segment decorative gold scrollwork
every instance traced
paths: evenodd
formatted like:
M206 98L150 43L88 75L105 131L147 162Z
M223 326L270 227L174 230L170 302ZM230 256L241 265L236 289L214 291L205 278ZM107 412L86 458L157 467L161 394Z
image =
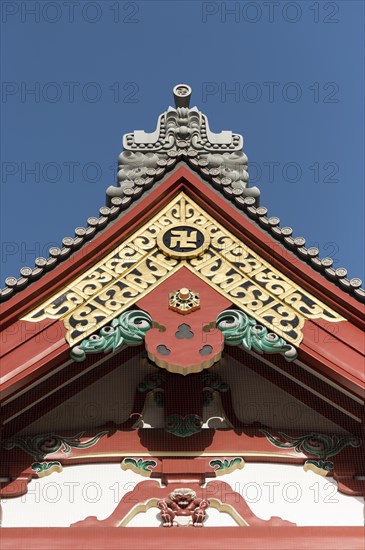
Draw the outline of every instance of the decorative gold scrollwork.
M25 320L35 322L48 317L63 319L68 332L66 337L69 343L73 345L101 327L127 309L180 268L185 266L246 313L271 330L282 336L289 342L298 345L302 339L302 329L305 319L321 318L330 322L343 321L342 317L281 273L218 223L184 193L180 193L156 216L94 266L40 306L26 315Z

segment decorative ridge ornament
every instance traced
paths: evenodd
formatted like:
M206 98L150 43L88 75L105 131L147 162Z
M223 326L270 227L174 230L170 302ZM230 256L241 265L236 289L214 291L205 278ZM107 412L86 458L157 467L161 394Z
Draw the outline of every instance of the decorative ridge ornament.
M203 527L203 524L206 517L206 509L210 506L210 501L206 499L197 498L196 492L189 488L177 488L169 494L168 498L165 498L158 501L163 527L184 526L191 525L195 527Z
M189 437L201 431L203 424L203 420L200 416L195 414L191 414L184 416L177 414L172 414L165 417L165 431L174 435L182 438Z
M139 474L146 477L150 477L154 468L156 468L157 464L156 460L144 460L143 458L139 458L125 457L121 463L121 469L125 471L127 470L131 470L135 473Z
M200 308L200 302L199 293L184 287L169 294L169 309L181 314L185 315L193 312Z
M245 465L245 461L240 457L233 458L226 458L222 459L218 458L210 461L209 464L211 468L213 468L216 476L225 475L229 474L238 469L243 469Z
M360 279L356 277L349 279L345 268L333 268L334 261L331 257L320 258L318 247L305 247L306 242L303 237L294 237L292 227L280 227L280 219L276 216L269 216L267 207L259 207L260 190L256 187L249 188L248 159L242 150L243 137L226 130L217 134L210 131L207 117L195 107L190 109L191 88L185 84L180 84L174 87L175 108L171 107L159 117L156 132L137 131L123 136L123 152L119 155L118 174L118 185L109 186L106 192L106 204L100 208L98 214L88 217L86 227L75 227L74 236L63 238L60 246L51 246L47 257L36 258L34 267L23 266L20 270L19 276L6 277L4 289L0 289L0 302L6 301L55 268L89 242L102 230L109 225L136 200L168 172L174 168L178 161L183 161L203 178L207 180L257 225L312 268L360 302L365 302L365 290Z
M123 152L119 155L118 170L118 186L109 186L106 192L109 200L114 197L125 198L138 197L144 189L148 189L180 160L184 160L205 179L211 180L214 186L220 189L224 188L226 194L236 197L252 197L257 204L260 194L258 187L248 188L248 158L242 150L243 137L230 131L223 131L217 134L210 130L207 117L195 107L189 107L192 90L187 84L180 84L174 87L175 108L170 107L159 116L156 130L151 133L136 131L123 136Z

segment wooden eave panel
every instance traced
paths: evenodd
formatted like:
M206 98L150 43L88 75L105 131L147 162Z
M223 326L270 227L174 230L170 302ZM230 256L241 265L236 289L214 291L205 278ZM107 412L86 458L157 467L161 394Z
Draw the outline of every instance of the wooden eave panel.
M2 417L4 424L4 437L9 437L31 424L78 393L99 380L121 365L115 361L115 356L107 356L101 366L89 369L103 354L92 357L88 357L82 365L72 361L54 375L43 382L38 383L34 388L3 406ZM126 362L141 353L142 346L128 347L122 350L122 359ZM8 422L8 418L14 418L15 419Z
M300 346L300 350L299 359L328 379L349 391L359 398L364 400L365 396L364 369L364 355L353 353L350 348L342 347L338 357L335 353L332 353L329 360L325 351L310 339L304 339Z
M245 366L277 386L299 401L308 406L319 414L352 433L359 433L361 429L361 424L335 407L336 405L351 415L363 420L365 415L364 406L309 373L294 363L289 364L279 356L275 355L266 358L279 369L277 370L264 363L258 358L251 356L249 361L245 360L245 351L237 347L227 347L226 353L237 361L243 362ZM322 399L317 395L318 393L333 403L333 405ZM299 383L297 384L290 378L294 377Z
M19 342L17 346L12 347L9 352L1 356L1 382L0 389L3 400L23 389L23 388L52 371L53 369L69 359L70 349L68 344L65 339L66 331L62 321L54 321L50 324L43 326L39 323L38 331L33 333L31 337ZM52 324L57 326L55 339L51 342L46 335L47 331Z
M232 347L227 347L227 354L242 362L247 366L320 414L352 433L358 433L361 427L354 419L334 407L337 405L352 415L364 419L364 406L294 364L289 364L279 356L271 355L269 360L281 370L282 374L261 362L259 358L250 357L250 363L245 360L246 352L240 348ZM4 426L4 437L9 437L18 431L23 429L66 400L71 398L90 384L96 382L115 368L115 356L107 357L102 366L95 369L89 370L93 363L101 358L103 354L99 354L87 358L83 365L72 362L59 371L55 375L11 402L3 408L3 421L16 415L16 418ZM141 352L142 346L123 349L121 358L126 361ZM307 390L286 377L286 373L307 386ZM311 390L324 396L335 404L331 405L314 394Z

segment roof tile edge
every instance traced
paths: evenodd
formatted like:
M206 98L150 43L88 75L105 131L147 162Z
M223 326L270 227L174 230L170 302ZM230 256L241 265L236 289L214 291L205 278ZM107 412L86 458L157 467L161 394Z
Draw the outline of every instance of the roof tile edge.
M159 117L156 130L151 133L137 131L123 135L123 149L118 160L118 185L108 187L106 194L106 205L100 208L98 217L88 217L88 228L79 227L75 229L75 238L66 237L62 241L62 247L50 247L48 258L36 258L34 268L24 267L20 269L20 277L7 277L5 281L6 287L0 291L0 301L5 301L55 267L90 240L129 206L168 172L174 168L179 161L183 161L251 218L257 224L308 264L342 289L361 302L365 302L365 290L361 288L362 282L359 278L348 279L346 268L333 269L333 259L327 257L320 260L318 247L305 248L305 238L292 236L293 230L288 227L280 228L280 219L274 216L269 218L267 208L259 206L260 190L256 187L249 188L248 160L243 150L243 137L226 130L217 134L210 131L207 117L195 107L189 107L192 90L187 84L179 84L174 87L175 108L171 107Z

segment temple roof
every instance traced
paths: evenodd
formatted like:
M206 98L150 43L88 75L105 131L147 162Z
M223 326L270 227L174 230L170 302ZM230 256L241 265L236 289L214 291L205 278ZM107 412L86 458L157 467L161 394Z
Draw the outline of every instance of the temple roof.
M74 237L64 237L61 247L50 247L48 258L36 258L34 268L26 267L21 268L19 277L7 277L5 281L6 287L0 291L0 301L5 301L53 269L107 227L126 210L169 172L175 170L182 162L200 175L205 181L234 205L239 215L249 216L253 223L269 234L284 247L289 249L301 260L343 290L361 302L365 302L365 291L359 278L348 279L346 268L333 269L333 259L328 257L320 259L318 247L307 248L305 238L293 236L293 228L280 226L280 219L275 216L269 216L267 208L259 205L260 193L258 187L249 187L248 159L242 149L244 140L241 135L226 131L214 133L210 130L207 117L195 107L190 108L191 88L183 83L174 87L175 108L170 107L159 116L156 130L150 134L139 130L123 136L123 149L118 160L118 180L116 185L108 187L106 191L106 205L100 208L98 217L92 216L87 219L87 227L76 227Z

